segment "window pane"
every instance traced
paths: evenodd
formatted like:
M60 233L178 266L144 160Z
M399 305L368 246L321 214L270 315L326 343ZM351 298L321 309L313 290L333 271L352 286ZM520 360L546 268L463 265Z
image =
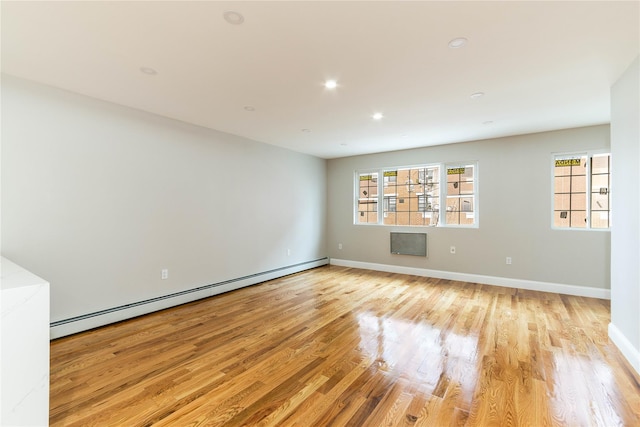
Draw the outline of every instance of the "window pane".
M378 176L377 172L369 172L367 173L362 173L358 175L358 183L359 191L357 203L358 209L356 221L358 223L377 223L378 195Z
M462 213L463 212L473 212L473 198L472 198L464 197L466 198L461 198L460 205Z
M558 160L556 160L556 165L554 169L554 176L558 177L559 176L570 176L571 174L571 167L569 166L558 166Z
M446 224L457 225L461 224L460 223L460 213L458 212L446 212Z
M593 192L608 192L609 182L609 174L598 174L596 175L592 175L592 179L591 186Z
M460 193L463 194L472 194L474 193L473 182L462 182L460 185Z
M571 175L573 176L586 175L587 157L588 156L582 156L580 159L580 163L579 165L575 165L571 167Z
M458 225L471 225L475 224L474 206L475 202L475 190L474 173L475 167L472 165L460 165L462 166L447 167L447 191L445 224Z
M602 174L604 173L608 175L610 167L610 154L605 154L603 155L594 155L592 159L592 171L591 169L592 174Z
M469 225L470 225L474 224L474 220L475 218L473 213L461 213L460 218L460 224Z
M584 193L572 193L570 197L571 209L572 211L577 210L579 210L586 211L587 207L586 200L586 194Z
M570 215L570 227L573 228L584 228L587 226L586 215L586 211L572 211Z
M586 190L586 184L587 182L586 175L582 175L580 176L572 176L570 185L571 191L572 193L577 192L585 192Z
M609 228L610 226L609 215L609 211L599 211L597 212L592 212L591 219L591 228Z
M457 180L456 182L448 182L447 187L447 194L450 195L456 195L460 194L460 184Z
M397 201L396 210L397 212L401 212L409 211L409 204L410 206L409 199L406 197L398 197Z
M427 225L436 225L438 220L438 213L436 212L428 212L423 214L424 216L424 224Z
M608 194L592 193L591 206L592 211L609 211L609 199Z
M555 212L554 213L554 226L559 227L569 227L569 220L568 211L557 211Z
M395 225L396 223L396 216L395 212L387 212L389 213L385 213L383 219L383 224L388 225Z
M398 225L425 225L424 213L428 206L434 207L432 202L434 195L439 196L439 166L427 167L400 168L382 171L383 179L384 198L383 211L383 224Z
M396 225L410 225L410 213L408 212L397 212L396 215Z
M555 210L558 211L563 210L567 210L567 212L570 208L570 194L558 194L554 195L554 202Z
M554 189L555 193L569 193L570 191L571 176L567 176L565 177L555 177L554 180Z
M422 213L418 212L411 212L410 215L410 225L424 225L424 218Z
M358 222L361 223L377 223L377 212L376 212L359 211L358 218Z
M451 198L447 198L446 205L446 211L448 212L457 211L455 212L460 211L459 204L460 198L458 197L449 197Z

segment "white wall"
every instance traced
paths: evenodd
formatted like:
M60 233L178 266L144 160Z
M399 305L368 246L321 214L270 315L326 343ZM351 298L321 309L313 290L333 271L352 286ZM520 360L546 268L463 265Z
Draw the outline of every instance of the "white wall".
M324 160L92 99L3 75L2 86L2 255L51 282L51 321L57 321L139 301L326 257L326 164ZM160 280L162 268L169 269L169 280Z
M0 256L0 354L0 426L47 426L49 418L49 375L50 357L49 334L49 284L45 281Z
M329 226L328 246L331 259L345 260L358 263L371 263L429 270L428 274L439 272L464 273L463 279L477 279L496 284L496 277L513 279L498 283L520 287L528 287L527 280L545 285L541 289L607 297L610 281L610 232L604 231L551 230L551 183L551 153L609 148L609 125L597 126L472 142L328 160ZM479 179L479 229L392 227L353 224L354 171L359 169L389 167L434 162L452 162L457 161L478 161ZM389 250L389 231L427 231L428 237L428 258L392 255ZM453 244L458 252L454 256L448 251ZM506 256L512 257L513 265L505 265ZM549 287L545 284L570 285ZM338 243L342 243L344 249L338 250Z
M610 337L640 374L640 170L640 59L636 59L611 89L611 126L613 210L615 216L611 239L611 299L611 324L609 328Z

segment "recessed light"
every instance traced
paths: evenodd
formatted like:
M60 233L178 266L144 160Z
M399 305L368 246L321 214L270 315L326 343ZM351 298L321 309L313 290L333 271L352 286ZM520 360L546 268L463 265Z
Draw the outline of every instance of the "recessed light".
M372 115L372 118L375 120L380 120L384 117L382 113L378 112Z
M255 107L251 106L250 107L249 105L244 107L244 110L251 112L255 111Z
M324 85L326 89L334 89L337 87L337 83L336 80L327 80Z
M234 11L225 11L223 15L226 22L233 25L239 25L243 23L244 19L243 15L238 12Z
M305 128L301 130L301 131L305 133L309 133L312 131L309 129Z
M347 146L347 143L340 143L341 146Z
M143 73L149 75L157 75L158 73L155 69L148 67L141 67L140 70Z
M486 125L490 125L494 123L493 121L489 120L487 121L485 121L481 124Z
M472 94L469 96L473 99L477 99L483 97L485 94L482 92L477 92Z
M455 38L450 41L449 40L448 46L451 48L460 48L466 45L468 41L466 38L458 37L460 38Z

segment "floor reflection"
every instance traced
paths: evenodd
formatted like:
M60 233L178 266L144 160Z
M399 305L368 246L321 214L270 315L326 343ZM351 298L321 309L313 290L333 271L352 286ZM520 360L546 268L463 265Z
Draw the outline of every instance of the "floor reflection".
M410 382L413 390L417 393L443 398L449 388L455 389L467 404L470 404L477 381L474 374L477 363L478 346L478 337L459 335L454 332L441 330L424 321L417 322L389 317L380 317L371 312L363 312L356 315L360 336L359 350L367 357L374 361L380 371L393 378Z

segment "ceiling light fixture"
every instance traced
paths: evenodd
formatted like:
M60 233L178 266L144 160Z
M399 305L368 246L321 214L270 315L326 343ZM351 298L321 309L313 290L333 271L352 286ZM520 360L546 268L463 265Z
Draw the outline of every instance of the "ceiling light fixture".
M489 125L493 124L493 121L489 120L487 121L485 121L481 124L485 125Z
M234 11L225 11L223 15L226 22L233 25L239 25L243 23L244 19L243 15L238 12Z
M306 133L310 133L311 131L310 129L306 128L305 128L301 130L302 132Z
M337 87L337 83L336 80L327 80L324 85L326 89L334 89Z
M148 67L141 67L140 70L143 73L149 75L157 75L158 73L155 69Z
M251 112L255 111L255 107L251 106L246 106L245 105L244 110Z
M378 112L372 115L372 118L375 120L380 120L384 117L382 113Z
M469 96L473 99L477 99L483 97L485 94L482 92L477 92L472 94Z
M466 38L458 37L460 38L455 38L450 41L449 40L448 46L453 49L460 48L466 45L468 41Z

